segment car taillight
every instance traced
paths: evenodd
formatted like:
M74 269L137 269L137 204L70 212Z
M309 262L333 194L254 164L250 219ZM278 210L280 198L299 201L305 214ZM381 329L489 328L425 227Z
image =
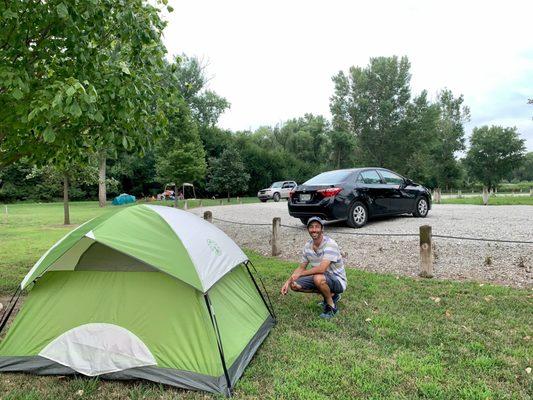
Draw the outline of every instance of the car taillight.
M339 194L342 190L342 188L334 187L335 188L330 188L317 190L317 192L321 194L324 197L334 197Z

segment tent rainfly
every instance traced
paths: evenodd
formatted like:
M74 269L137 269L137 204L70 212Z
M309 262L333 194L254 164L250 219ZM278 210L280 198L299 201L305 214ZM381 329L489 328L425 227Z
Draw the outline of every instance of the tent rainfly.
M81 374L109 379L143 379L184 388L231 395L232 389L256 351L275 323L275 316L266 292L262 292L249 268L251 264L240 248L218 228L191 213L163 206L139 205L126 208L117 213L92 219L69 233L42 256L22 281L17 293L35 283L0 346L0 372L23 372L47 375ZM14 306L14 301L1 326L5 324Z

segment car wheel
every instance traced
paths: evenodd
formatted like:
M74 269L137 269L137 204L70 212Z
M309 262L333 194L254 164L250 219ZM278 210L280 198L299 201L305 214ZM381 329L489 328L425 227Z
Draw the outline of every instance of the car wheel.
M302 224L307 225L307 223L309 219L310 218L304 217L300 218L299 218L302 223Z
M273 198L273 199L275 202L279 202L280 198L280 194L278 193L274 193Z
M360 228L364 226L367 222L368 218L368 211L366 207L363 203L356 201L352 205L349 210L349 212L347 220L347 224L351 227L356 228Z
M417 217L424 218L427 216L429 210L427 198L421 197L417 199L415 209L413 213L413 216Z
M267 199L260 199L260 201L264 203L265 202L267 202Z

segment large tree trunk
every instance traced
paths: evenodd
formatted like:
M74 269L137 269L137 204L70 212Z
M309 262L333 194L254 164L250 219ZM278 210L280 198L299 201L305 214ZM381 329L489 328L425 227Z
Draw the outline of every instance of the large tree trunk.
M488 205L489 197L489 192L487 186L483 186L483 191L482 195L483 201L483 205Z
M69 208L69 180L68 175L65 171L63 181L64 185L63 190L64 214L64 225L69 225L70 223Z
M98 165L99 171L99 181L98 179L99 187L99 191L98 195L99 199L99 207L106 207L106 157L107 153L105 149L101 149L98 154L99 166Z
M433 194L434 192L434 199L433 199L435 203L440 204L441 200L441 190L438 186L436 189L435 187Z

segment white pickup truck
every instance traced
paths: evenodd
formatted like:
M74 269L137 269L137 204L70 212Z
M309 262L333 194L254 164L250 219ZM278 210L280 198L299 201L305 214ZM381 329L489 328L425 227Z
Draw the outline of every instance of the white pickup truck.
M282 198L289 198L290 191L294 189L297 185L295 181L279 181L273 183L269 188L263 189L258 192L257 196L261 202L266 202L267 200L272 199L277 202Z

